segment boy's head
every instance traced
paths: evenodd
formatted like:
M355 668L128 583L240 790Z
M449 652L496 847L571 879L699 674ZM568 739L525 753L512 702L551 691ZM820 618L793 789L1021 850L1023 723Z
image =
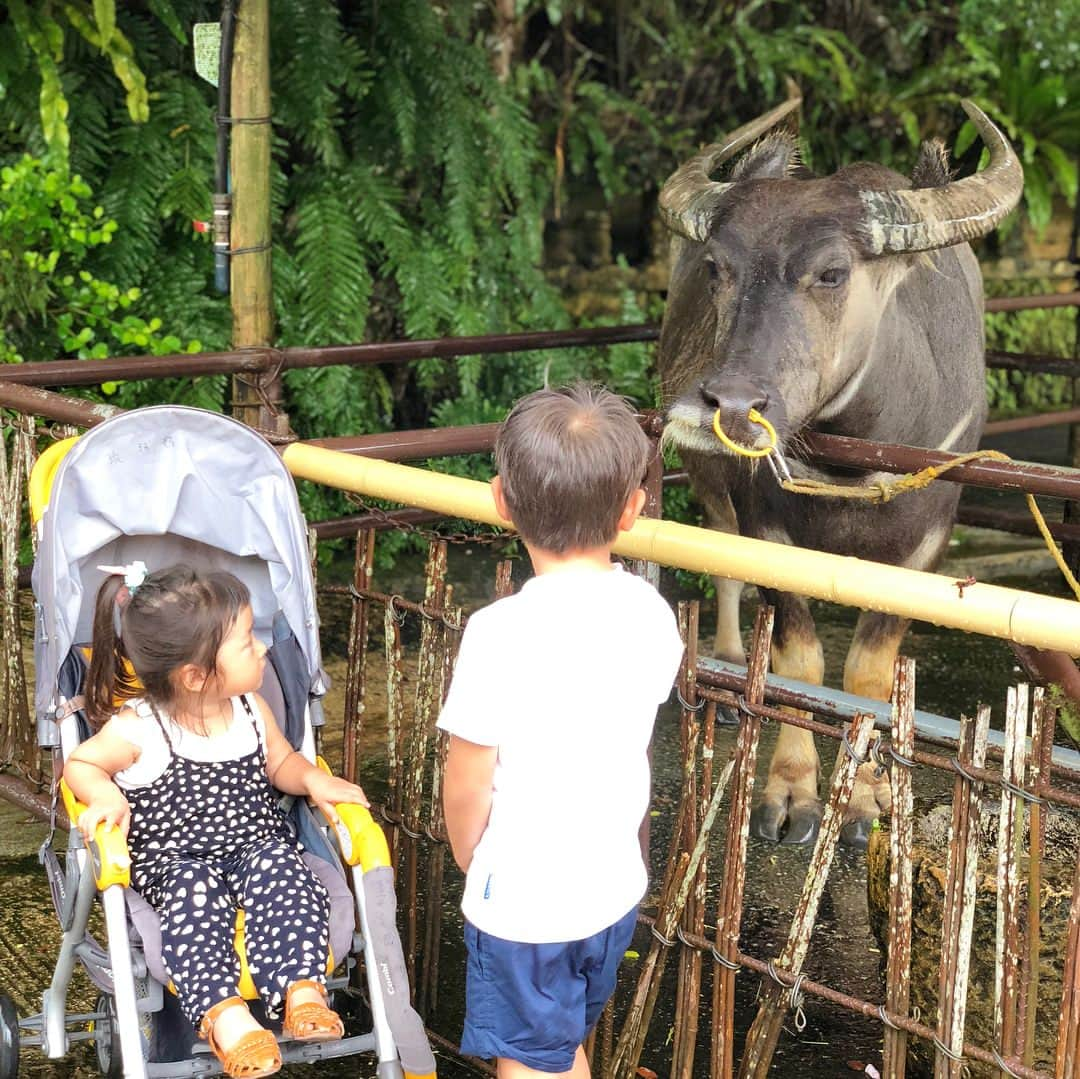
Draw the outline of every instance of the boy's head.
M618 534L620 521L628 503L642 485L651 446L627 401L599 386L578 383L569 387L537 390L518 401L500 428L494 451L502 496L515 526L526 543L557 555L611 544Z

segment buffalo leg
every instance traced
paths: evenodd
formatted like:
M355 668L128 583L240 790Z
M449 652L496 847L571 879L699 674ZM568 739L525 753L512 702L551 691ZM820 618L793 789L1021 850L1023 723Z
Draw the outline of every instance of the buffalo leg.
M816 837L822 817L822 807L818 795L818 758L811 731L781 723L762 800L752 813L750 828L754 836L790 844L810 842ZM762 595L776 608L771 659L774 674L818 685L822 683L824 670L823 651L805 600L796 596L769 592Z
M875 612L861 612L845 663L844 688L846 692L881 700L888 700L892 690L894 666L902 638L908 627L909 620ZM880 813L888 810L892 801L888 776L883 770L879 776L875 765L868 763L859 768L853 793L845 814L845 821L841 831L841 841L854 846L865 848L874 822Z

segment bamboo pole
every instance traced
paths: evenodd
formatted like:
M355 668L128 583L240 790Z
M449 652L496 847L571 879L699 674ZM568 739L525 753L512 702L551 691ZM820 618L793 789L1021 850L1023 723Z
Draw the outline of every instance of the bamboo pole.
M1019 924L1019 857L1024 810L1023 799L1006 787L1002 790L998 838L995 987L995 1038L1000 1054L1007 1059L1016 1053L1017 1012L1017 994L1020 960ZM1006 714L1005 744L1002 768L1002 783L1017 787L1023 780L1025 770L1028 699L1028 686L1022 685L1008 690Z
M874 722L873 714L859 713L853 718L845 741L839 749L831 780L829 796L799 902L794 913L787 941L775 968L781 976L793 979L790 985L773 977L763 984L760 1007L748 1033L739 1075L747 1079L763 1079L767 1076L782 1025L785 1009L797 1006L797 991L822 895L832 864L845 810L849 802L860 763L865 760Z
M713 1079L728 1079L733 1072L735 1025L734 1021L735 975L738 968L739 941L744 893L748 836L761 720L753 708L762 703L769 660L774 613L772 607L760 607L757 613L746 678L745 700L748 707L743 711L735 748L736 779L730 802L722 877L716 924L713 975L713 1003L710 1075Z
M374 564L375 531L365 530L357 533L354 556L353 591L351 606L343 724L343 751L342 773L349 781L356 782L358 753L365 708L368 627L370 604L364 594L371 587Z
M236 14L231 81L231 168L232 209L230 265L230 288L233 319L233 347L237 350L272 347L274 337L271 268L270 164L271 160L270 23L269 0L241 0ZM278 408L281 398L280 374L233 375L233 415L263 433L281 436L288 433L288 417Z
M960 1079L961 1074L972 934L975 908L978 853L977 841L982 784L964 774L970 766L982 767L985 761L990 715L990 707L980 706L975 722L963 715L957 759L959 766L954 784L952 838L949 848L943 916L938 1035L935 1056L935 1079Z
M630 532L621 534L613 549L622 556L744 581L779 590L921 620L1080 656L1080 603L977 582L960 590L949 577L777 544L651 518L640 518ZM292 475L372 497L380 497L458 517L510 527L495 511L489 484L384 461L359 457L295 442L284 449L283 458Z
M891 769L892 799L890 838L890 892L885 1004L885 1011L896 1016L907 1017L910 1001L910 976L912 929L912 906L913 786L910 766L896 760L896 766ZM898 657L895 669L891 734L892 750L910 762L914 748L915 664L910 658ZM908 1032L886 1023L883 1050L883 1074L894 1079L905 1079Z

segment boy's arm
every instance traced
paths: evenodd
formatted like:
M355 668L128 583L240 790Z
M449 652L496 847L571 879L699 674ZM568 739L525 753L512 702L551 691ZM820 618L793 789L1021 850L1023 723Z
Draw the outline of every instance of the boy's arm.
M487 826L492 802L494 772L498 754L498 747L479 745L452 734L448 747L443 786L444 813L453 854L456 862L463 872L468 870L475 850Z

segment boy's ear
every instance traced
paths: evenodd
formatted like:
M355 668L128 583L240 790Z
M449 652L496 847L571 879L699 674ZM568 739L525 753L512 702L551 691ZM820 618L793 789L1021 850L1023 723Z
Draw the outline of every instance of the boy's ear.
M630 530L640 515L644 507L646 499L646 491L642 488L638 488L629 498L619 519L618 527L621 532Z
M500 477L497 474L490 482L495 507L500 516L506 520L511 522L511 515L506 502Z

